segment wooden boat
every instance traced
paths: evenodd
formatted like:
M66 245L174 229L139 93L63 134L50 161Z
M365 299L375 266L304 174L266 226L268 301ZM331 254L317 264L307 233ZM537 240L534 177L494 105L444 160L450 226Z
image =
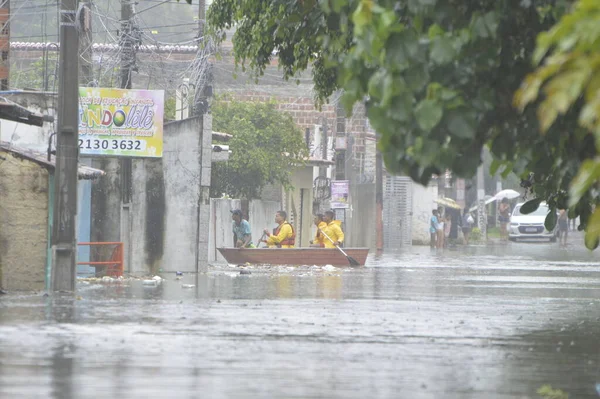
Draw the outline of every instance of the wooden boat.
M289 265L314 265L323 266L327 265L340 266L349 266L349 261L339 250L326 248L217 248L229 264L243 264L247 263L254 264ZM368 248L342 248L346 253L357 261L362 266L364 266L369 250Z

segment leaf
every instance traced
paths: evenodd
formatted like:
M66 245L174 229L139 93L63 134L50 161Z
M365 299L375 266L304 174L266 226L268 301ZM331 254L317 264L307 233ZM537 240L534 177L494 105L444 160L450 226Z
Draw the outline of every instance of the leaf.
M429 81L429 74L427 68L422 65L418 64L404 72L407 87L413 91L418 91L422 89Z
M489 171L491 176L495 176L500 166L502 166L503 163L500 161L496 159L493 159L491 163Z
M495 12L491 11L482 16L474 16L472 23L472 30L475 35L481 38L495 38L498 25L497 17Z
M386 62L390 64L391 67L398 66L405 64L410 60L411 56L415 54L418 49L417 37L412 31L404 31L393 34L389 37L386 43Z
M529 214L537 210L540 204L543 200L543 198L536 198L529 201L522 205L520 209L520 213L525 214Z
M416 106L415 111L415 116L420 127L422 129L427 132L431 131L441 121L443 114L443 110L441 106L437 101L431 100L423 100Z
M557 215L554 209L550 209L550 210L545 219L544 226L546 230L550 232L553 231L556 226L557 222Z
M359 35L362 34L366 26L370 24L372 20L372 6L373 4L372 0L361 0L358 6L354 12L352 16L352 21L354 22L355 30Z
M408 93L403 93L394 98L390 106L389 111L389 116L394 120L401 122L409 122L412 115L413 101L413 96Z
M428 35L429 39L434 39L435 37L442 36L446 33L445 32L438 24L434 24L430 26L428 30Z
M585 236L585 241L587 249L593 250L597 248L600 238L600 206L594 212L588 221Z
M586 232L584 238L585 246L590 250L594 250L599 246L600 242L600 237L591 235Z
M431 44L430 55L432 61L437 64L440 65L446 64L452 62L456 56L452 41L447 37L437 37L432 40Z
M569 191L569 207L575 206L594 183L600 180L600 159L589 160L589 159L582 163L576 176L571 183Z
M474 124L467 115L458 111L455 111L448 114L447 121L447 127L450 132L454 136L464 139L471 139L475 137L475 131Z

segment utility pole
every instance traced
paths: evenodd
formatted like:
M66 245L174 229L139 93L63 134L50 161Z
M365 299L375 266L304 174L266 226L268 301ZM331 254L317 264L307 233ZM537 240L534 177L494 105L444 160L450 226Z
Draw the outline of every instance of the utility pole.
M121 82L120 87L123 89L132 89L131 73L135 62L133 32L131 19L133 13L131 0L121 0L121 39L120 37L121 45Z
M80 51L82 62L80 62L80 80L81 86L85 87L94 85L93 70L93 59L92 22L91 5L90 0L85 0L80 21L82 33L80 39Z
M77 246L75 233L76 229L77 206L78 158L79 153L78 142L78 58L79 40L76 25L76 13L78 0L61 0L60 23L60 42L59 63L58 120L57 148L54 187L55 194L52 239L54 266L52 270L52 287L54 291L74 291L75 287Z
M376 195L376 249L379 251L383 250L384 246L383 227L383 161L381 152L378 149L376 152Z
M204 33L204 29L206 16L206 4L205 0L199 0L198 25L198 34L199 44L201 44L203 40Z
M132 89L132 72L135 66L135 61L136 55L135 53L134 32L132 20L133 12L132 0L121 0L121 81L120 87L123 89ZM121 159L120 163L122 176L121 180L122 186L121 196L123 205L131 203L132 171L132 162L131 158L126 157Z

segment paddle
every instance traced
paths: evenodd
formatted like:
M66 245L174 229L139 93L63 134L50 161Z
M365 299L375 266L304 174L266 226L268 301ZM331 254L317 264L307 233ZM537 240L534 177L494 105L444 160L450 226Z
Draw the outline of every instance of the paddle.
M337 245L335 243L322 229L318 229L335 247L336 248L346 257L349 262L351 266L360 266L360 263L357 261L352 257L348 255Z
M257 243L256 248L260 248L260 246L266 234L264 231L261 237Z

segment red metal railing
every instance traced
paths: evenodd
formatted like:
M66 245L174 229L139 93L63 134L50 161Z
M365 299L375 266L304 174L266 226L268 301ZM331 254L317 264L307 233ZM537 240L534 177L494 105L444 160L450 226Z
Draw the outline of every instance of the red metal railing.
M102 276L119 277L123 275L124 267L124 257L123 242L83 242L78 244L78 246L99 246L114 245L115 247L112 252L111 259L108 261L77 262L78 265L89 265L96 268L96 274L98 277L98 268L102 268Z

